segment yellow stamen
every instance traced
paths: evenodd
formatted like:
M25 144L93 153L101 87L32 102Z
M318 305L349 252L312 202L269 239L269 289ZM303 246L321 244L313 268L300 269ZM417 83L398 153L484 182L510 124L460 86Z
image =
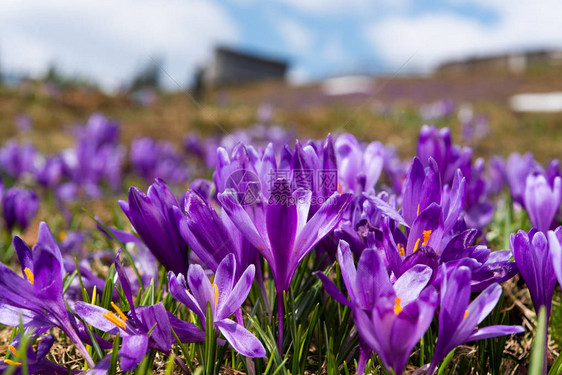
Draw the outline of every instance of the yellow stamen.
M420 238L418 238L415 244L413 251L415 253L418 249L420 241Z
M424 230L423 233L423 241L422 246L426 246L430 238L430 236L432 232L432 230Z
M111 302L111 305L113 308L117 313L123 322L125 322L129 319L126 316L118 306L113 302Z
M417 209L417 216L419 216L420 210L420 204L418 204Z
M218 287L217 285L213 283L212 286L213 284L214 290L214 295L215 305L218 305L219 297L219 292Z
M8 348L11 353L15 356L19 355L18 354L18 353L15 347L11 345L8 345Z
M34 275L30 269L26 267L24 270L24 272L29 282L33 285L34 283Z
M397 316L402 310L401 303L401 299L400 297L396 297L395 301L394 312Z
M4 363L5 363L12 366L21 366L21 364L22 363L18 362L8 359L4 359Z
M97 291L97 290L96 286L94 286L92 294L91 303L94 304L96 303Z
M337 187L337 189L338 193L343 194L344 192L344 190L340 182L338 182Z
M60 241L64 241L67 237L67 233L63 231L64 232L59 233L59 239Z
M118 327L125 329L126 327L125 323L115 316L112 312L101 314L108 320Z
M467 317L469 312L467 311L469 310L465 310L465 312L463 318L464 319Z
M400 256L403 257L405 256L405 250L403 245L399 243L397 246L399 251Z

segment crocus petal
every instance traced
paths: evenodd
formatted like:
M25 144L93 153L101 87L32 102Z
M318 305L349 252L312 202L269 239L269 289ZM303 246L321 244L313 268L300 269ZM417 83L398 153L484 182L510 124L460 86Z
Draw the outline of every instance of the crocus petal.
M168 274L168 285L169 291L173 298L184 304L186 306L191 310L197 314L201 321L205 321L205 313L201 309L194 297L188 292L186 282L184 276L180 274L176 277L171 270Z
M227 299L222 302L221 300L220 293L219 296L219 309L217 313L217 319L223 319L233 314L243 303L246 299L250 291L254 279L255 271L254 265L250 265L245 271L240 278L232 290L227 292L226 297L221 297ZM219 287L219 294L221 291Z
M205 332L200 329L192 323L181 320L176 317L172 314L168 312L168 318L170 322L172 328L182 343L202 342L205 341Z
M131 309L131 314L136 323L140 324L139 320L136 314L134 300L133 302L131 284L126 273L124 268L120 260L120 250L116 255L114 264L123 290L123 292L128 302Z
M59 246L54 237L49 227L45 222L41 222L39 228L38 238L37 243L34 247L34 251L41 250L45 250L49 252L58 260L61 265L63 264L62 257Z
M50 328L53 324L47 320L32 311L12 306L6 304L0 303L0 324L15 327L19 326L20 322L20 315L25 328L39 328L48 327Z
M298 264L307 255L308 251L312 249L318 242L334 229L339 222L345 210L353 198L353 194L344 194L334 193L320 208L312 218L307 222L302 231L298 236L296 243L298 255Z
M424 231L431 231L428 241L425 245L430 247L437 251L441 250L439 247L444 233L443 230L443 215L441 207L435 203L433 203L419 213L421 214L415 219L408 237L408 241L406 251L407 255L411 254L416 250L422 247L424 240Z
M356 292L356 270L352 254L348 243L340 239L337 252L338 256L338 262L340 266L343 280L351 300L354 301L357 299Z
M553 266L557 279L560 285L562 285L562 248L557 236L553 231L548 231L548 239Z
M457 221L462 211L465 199L466 181L461 172L457 169L449 197L444 209L445 214L444 231L447 235L454 225Z
M23 275L27 280L27 276L24 269L28 268L33 274L34 269L33 268L33 256L31 250L23 240L19 236L15 236L12 242L17 254Z
M383 215L387 216L401 225L403 225L408 228L409 226L401 215L388 203L384 201L378 197L373 195L371 196L363 195L379 210L380 210Z
M293 198L290 192L290 188L287 180L280 179L275 182L269 204L267 210L266 222L268 235L275 263L273 271L275 275L277 291L287 290L290 279L292 275L292 269L299 255L297 252L302 247L297 243L298 248L294 248L297 231L298 219L297 210L295 202L290 202Z
M374 305L377 295L386 295L394 293L383 261L378 253L373 249L366 249L362 254L358 263L354 289L361 307L364 309L371 309Z
M218 195L219 201L231 220L251 243L264 255L271 265L275 262L270 250L269 241L265 238L261 236L249 215L237 201L234 193L230 191L227 191Z
M417 216L417 209L419 198L421 194L422 185L425 178L425 173L423 165L418 157L415 157L412 161L408 175L404 185L402 197L403 215L406 222L410 225L413 223Z
M477 296L470 304L467 309L468 312L459 327L459 336L463 332L467 331L468 332L472 331L477 325L481 323L484 318L490 314L490 313L496 305L502 293L502 287L498 284L492 284Z
M142 322L146 330L153 330L150 336L151 342L151 347L155 344L158 349L164 353L168 353L174 340L171 331L170 321L169 321L167 312L162 303L160 303L150 306L141 306L136 308L139 318Z
M353 305L350 302L337 287L325 274L319 271L312 273L319 277L327 293L334 299L338 302L347 306L350 307Z
M255 358L260 358L266 355L265 349L261 342L248 330L240 325L228 319L216 321L215 324L220 331L236 351L245 356Z
M530 174L526 180L524 198L525 205L532 223L540 231L546 232L549 229L553 219L560 206L561 194L561 181L560 177L555 177L553 189L551 189L544 175L541 174L535 175Z
M433 269L426 265L418 264L403 273L396 281L393 286L397 297L401 297L401 304L406 305L415 300L427 285L431 278L433 273Z
M205 312L207 309L207 303L211 301L211 305L214 306L215 296L214 298L215 291L206 275L201 266L193 264L189 266L187 278L188 284L193 295L201 311Z
M147 352L148 346L148 337L145 335L134 335L132 336L127 336L123 337L122 346L120 350L120 366L122 370L126 371L130 371L134 369L141 361Z
M481 328L476 330L469 336L465 342L481 340L499 336L521 333L525 331L524 327L520 326L509 326L497 325L495 326L489 326Z
M213 208L208 205L196 192L187 191L184 202L184 215L178 208L174 207L174 213L181 235L186 242L192 249L212 270L216 270L219 263L234 247L231 237L228 232L221 219Z
M103 314L107 314L109 311L99 306L88 304L82 301L77 301L75 304L74 309L77 315L83 319L89 324L96 328L109 333L115 334L120 330L117 326L109 320L104 317ZM120 333L123 336L127 335L124 330Z
M214 282L217 286L219 294L218 302L220 306L222 301L223 303L226 297L230 296L232 289L234 285L234 278L236 274L236 263L234 254L230 253L220 263L215 274Z

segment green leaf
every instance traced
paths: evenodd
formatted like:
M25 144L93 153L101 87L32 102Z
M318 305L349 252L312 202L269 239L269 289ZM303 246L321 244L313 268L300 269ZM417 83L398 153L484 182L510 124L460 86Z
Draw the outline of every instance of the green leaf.
M538 324L536 332L531 353L529 372L527 373L530 375L539 375L543 374L543 370L546 355L545 351L546 343L547 321L546 314L546 308L543 306L541 306L538 317Z

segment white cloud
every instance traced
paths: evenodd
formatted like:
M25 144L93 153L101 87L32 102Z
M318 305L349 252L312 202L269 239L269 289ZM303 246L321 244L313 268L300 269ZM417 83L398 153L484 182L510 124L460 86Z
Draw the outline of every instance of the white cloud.
M300 53L309 52L314 42L314 36L312 31L296 20L285 18L278 23L279 32L287 45L290 49Z
M114 1L106 0L83 0L75 3L62 0L42 0L31 2L9 0L0 2L0 56L2 68L6 70L29 72L34 75L43 74L49 63L54 62L64 71L96 78L106 87L115 87L129 79L136 70L150 61L150 56L156 55L164 57L166 71L181 84L185 83L189 72L208 57L212 47L217 43L234 42L238 40L238 28L221 7L209 1L197 0L192 1L172 0L151 1L127 0ZM176 84L169 82L163 82L171 88Z
M464 57L472 55L540 47L562 47L562 34L559 17L562 12L562 2L555 0L546 0L539 2L528 0L514 1L493 0L480 3L500 15L498 22L488 25L477 20L453 13L444 13L394 16L367 26L365 30L366 37L372 44L372 48L376 51L389 63L395 66L403 64L409 57L413 56L409 65L414 67L428 69L445 60ZM450 0L458 3L465 0Z

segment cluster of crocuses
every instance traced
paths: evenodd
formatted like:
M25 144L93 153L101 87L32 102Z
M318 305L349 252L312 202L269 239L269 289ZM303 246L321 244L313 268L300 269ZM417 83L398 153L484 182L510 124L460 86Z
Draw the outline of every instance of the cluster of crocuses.
M169 355L175 343L204 342L212 329L220 344L248 357L270 357L290 349L287 335L285 303L298 268L309 259L317 259L315 275L325 288L326 296L350 309L359 339L357 350L357 373L362 373L375 355L383 366L397 375L404 371L412 353L432 323L438 328L432 356L421 369L432 375L452 350L467 342L524 332L523 326L480 326L501 298L502 284L519 272L527 284L536 309L543 305L549 313L556 280L562 283L562 229L556 228L562 192L559 164L553 161L545 171L530 155L512 155L506 162L495 157L486 169L482 159L473 160L471 149L453 145L448 128L422 127L416 155L409 164L401 162L393 149L378 142L363 144L349 133L293 145L257 147L241 143L217 150L213 181L197 180L180 196L160 177L146 191L130 186L128 200L118 202L136 234L99 225L104 234L121 243L133 268L124 267L118 251L106 281L97 277L86 261L73 264L68 258L83 239L79 235L57 242L47 224L42 223L33 251L18 236L12 241L22 269L20 274L0 264L0 323L15 327L24 324L26 335L41 339L37 347L19 348L25 339L19 331L10 344L10 353L0 364L0 368L27 366L30 373L69 373L65 368L46 359L54 337L44 333L56 326L73 341L94 375L106 373L115 355L99 356L104 350L117 349L121 370L131 371L153 350ZM95 167L89 157L105 155L107 144L118 148L114 127L95 117L78 138L86 140L73 153L61 158L62 166L86 191L101 178L117 178L116 170ZM511 249L493 251L486 246L485 229L494 216L494 196L508 183L517 210L524 207L534 228L511 235ZM273 282L276 296L277 349L266 348L250 329L244 316L248 309L247 298L254 283L265 294L265 280ZM139 140L134 159L146 179L155 171L170 174L174 170L146 158L141 149L174 161L179 158L151 140ZM154 304L133 294L160 280L165 284L157 286L166 297ZM184 320L166 304L171 298L193 313L194 322ZM167 271L167 281L160 276L156 261ZM99 349L95 361L88 345ZM179 356L176 365L186 368Z

